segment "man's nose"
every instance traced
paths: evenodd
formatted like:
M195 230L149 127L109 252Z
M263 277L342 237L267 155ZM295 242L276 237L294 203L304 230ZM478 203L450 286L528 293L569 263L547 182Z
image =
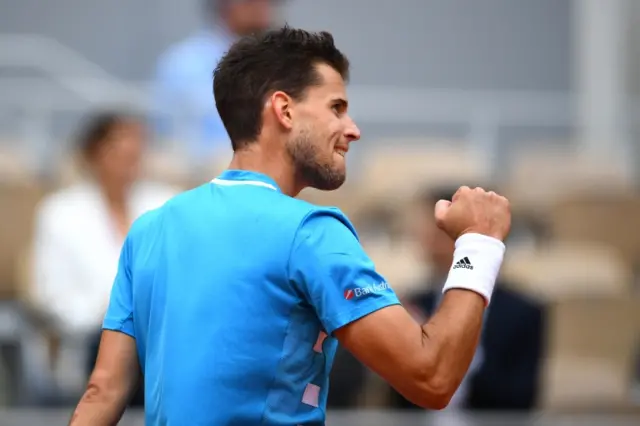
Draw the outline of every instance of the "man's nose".
M352 119L348 118L349 122L347 126L347 128L345 132L345 135L349 141L350 142L356 141L360 139L361 135L360 129L358 127Z

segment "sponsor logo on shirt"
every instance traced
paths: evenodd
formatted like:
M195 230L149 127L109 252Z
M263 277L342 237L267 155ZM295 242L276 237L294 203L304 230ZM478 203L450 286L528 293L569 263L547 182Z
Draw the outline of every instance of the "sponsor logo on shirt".
M344 299L349 300L371 294L378 293L391 289L387 282L382 282L380 283L369 286L363 287L358 287L351 289L345 290L344 295Z

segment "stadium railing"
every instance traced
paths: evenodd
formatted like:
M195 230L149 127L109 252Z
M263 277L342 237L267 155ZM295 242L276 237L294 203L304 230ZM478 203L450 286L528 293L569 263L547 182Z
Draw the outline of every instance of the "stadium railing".
M529 415L507 414L490 414L468 413L461 415L447 414L443 412L410 414L388 411L353 410L342 412L328 412L326 425L331 426L385 426L392 425L415 426L565 426L573 425L588 426L630 426L640 424L640 414L568 414L564 415L556 414L535 414ZM1 425L6 426L64 426L68 423L72 410L39 410L0 411ZM127 412L119 425L124 426L144 426L144 420L142 412Z

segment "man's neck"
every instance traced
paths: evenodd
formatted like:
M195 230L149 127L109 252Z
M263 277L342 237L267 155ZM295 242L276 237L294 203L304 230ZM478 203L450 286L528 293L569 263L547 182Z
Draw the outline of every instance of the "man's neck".
M267 154L263 148L257 143L254 143L249 146L234 153L229 169L251 171L263 174L273 179L284 194L294 197L305 187L297 182L295 171L286 157L282 154Z

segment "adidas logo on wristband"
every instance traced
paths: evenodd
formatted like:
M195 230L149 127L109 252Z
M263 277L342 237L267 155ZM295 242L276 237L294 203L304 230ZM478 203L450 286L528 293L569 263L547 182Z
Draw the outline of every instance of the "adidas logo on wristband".
M453 269L458 269L462 268L466 269L473 270L473 267L470 262L468 258L469 257L464 257L454 264Z

